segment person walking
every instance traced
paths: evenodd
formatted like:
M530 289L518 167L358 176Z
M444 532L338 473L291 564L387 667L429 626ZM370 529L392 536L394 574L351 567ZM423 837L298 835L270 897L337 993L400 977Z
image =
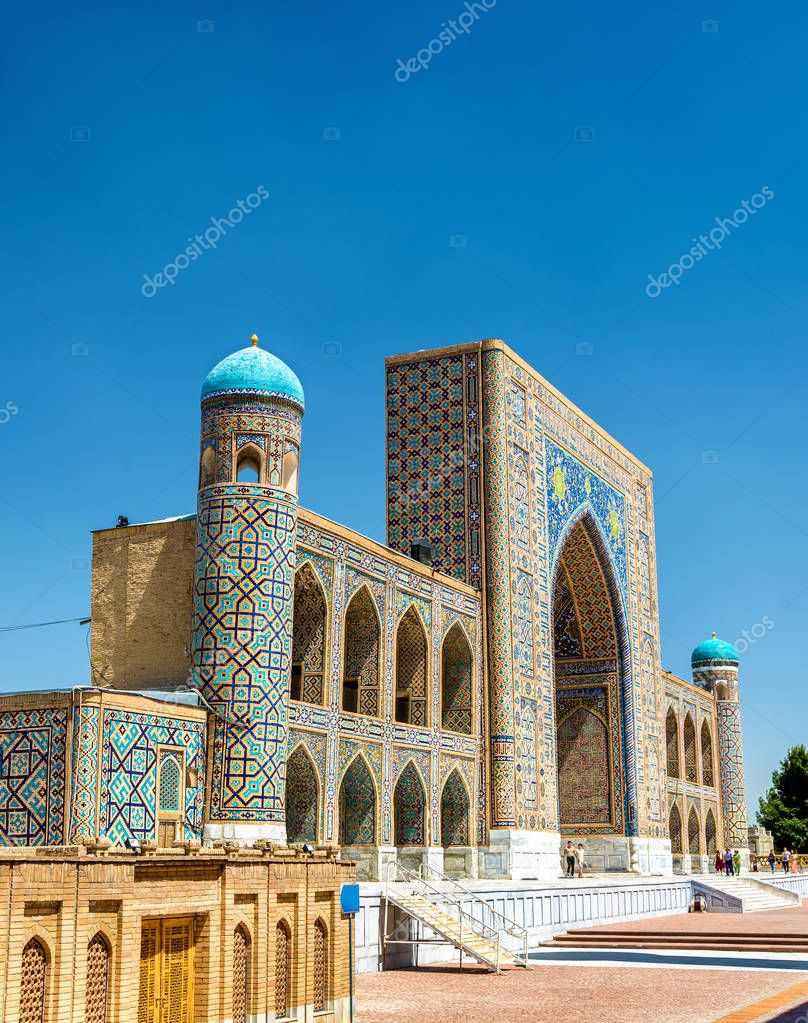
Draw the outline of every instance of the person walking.
M734 863L732 851L731 849L727 849L725 853L725 870L727 876L734 876Z
M571 840L568 840L567 844L564 850L564 854L566 862L566 877L575 878L576 858L576 852Z
M722 851L719 849L716 853L714 866L716 873L720 874L724 872L725 865Z
M740 855L739 850L735 849L733 856L733 868L735 876L740 876L741 872L741 859Z
M776 859L773 849L771 849L767 858L770 868L772 875L775 871Z
M782 854L782 864L784 873L789 873L790 865L790 860L791 854L788 848L784 846Z
M576 857L578 874L578 878L582 880L585 866L585 853L583 844L579 843L575 853Z

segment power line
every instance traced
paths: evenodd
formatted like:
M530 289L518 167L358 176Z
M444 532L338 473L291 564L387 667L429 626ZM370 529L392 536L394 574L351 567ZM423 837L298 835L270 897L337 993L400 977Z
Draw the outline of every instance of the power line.
M0 633L24 630L74 622L89 623L89 617L76 618L50 621L46 622L0 627Z

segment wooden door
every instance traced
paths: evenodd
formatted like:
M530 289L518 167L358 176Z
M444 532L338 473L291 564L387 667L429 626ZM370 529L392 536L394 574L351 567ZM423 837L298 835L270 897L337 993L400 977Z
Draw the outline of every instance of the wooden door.
M193 918L169 918L142 922L138 1023L193 1023Z

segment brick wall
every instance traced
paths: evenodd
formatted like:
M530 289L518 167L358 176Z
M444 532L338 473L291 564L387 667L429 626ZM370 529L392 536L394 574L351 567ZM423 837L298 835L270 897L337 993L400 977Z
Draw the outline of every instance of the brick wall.
M107 1023L134 1023L138 1019L141 928L144 920L191 917L193 931L192 1016L195 1023L212 1023L233 1018L233 946L235 929L241 924L249 935L249 1017L274 1018L275 928L282 914L290 921L292 952L292 986L290 1002L301 1022L312 1020L314 923L319 916L328 926L329 1012L317 1015L318 1023L340 1023L347 1018L348 970L348 924L339 911L340 884L354 881L354 865L336 861L324 849L307 858L291 849L273 852L210 850L194 853L92 856L76 846L34 854L30 849L0 852L0 932L3 936L0 960L0 1017L7 1023L19 1023L22 956L26 943L35 938L44 947L47 959L44 1023L82 1023L86 1017L87 950L90 942L100 931L111 950Z
M93 534L91 660L94 684L124 689L159 688L185 681L189 678L194 554L196 538L196 519L182 519L125 528L97 531Z

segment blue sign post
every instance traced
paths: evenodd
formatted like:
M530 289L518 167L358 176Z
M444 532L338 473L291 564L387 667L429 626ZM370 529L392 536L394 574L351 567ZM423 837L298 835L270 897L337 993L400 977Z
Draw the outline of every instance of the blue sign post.
M353 971L354 967L353 944L353 923L354 915L360 911L360 893L358 884L342 884L340 896L342 913L348 916L349 930L349 1003L350 1021L353 1023Z

